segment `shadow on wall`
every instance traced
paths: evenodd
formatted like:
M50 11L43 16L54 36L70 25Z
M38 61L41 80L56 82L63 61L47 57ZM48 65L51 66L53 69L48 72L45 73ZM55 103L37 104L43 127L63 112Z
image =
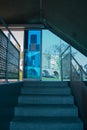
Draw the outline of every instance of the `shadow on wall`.
M9 124L13 117L14 113L14 106L17 105L18 101L18 96L20 92L20 89L22 85L22 82L17 82L15 83L10 83L4 84L0 84L0 130L9 130Z
M72 92L74 96L76 105L77 105L79 110L79 114L82 119L84 122L84 124L85 130L87 130L87 87L83 82L77 81L74 81L70 82L70 87L71 85ZM87 82L86 83L87 85Z

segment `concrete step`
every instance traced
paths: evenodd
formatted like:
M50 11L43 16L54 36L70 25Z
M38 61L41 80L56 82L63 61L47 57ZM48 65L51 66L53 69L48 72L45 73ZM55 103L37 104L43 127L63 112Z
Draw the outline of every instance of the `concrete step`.
M29 87L31 88L27 87L22 87L21 90L21 94L57 94L62 95L66 94L67 95L71 94L71 91L69 87L65 87L63 88L64 87L60 88L62 87L56 88L49 88L49 89L44 87L42 88L33 88Z
M63 95L59 96L61 95L21 95L20 97L19 95L18 102L20 104L74 104L74 101L73 96L69 95L65 95L67 96Z
M33 82L24 82L24 86L21 89L20 95L18 99L18 106L15 107L14 112L14 117L13 121L10 122L10 130L83 130L83 125L82 121L78 118L78 110L76 106L74 104L74 100L72 94L71 96L71 91L69 87L68 86L68 82L35 82L31 81Z
M50 117L54 116L58 117L57 116L63 117L61 116L67 116L65 117L69 116L73 116L72 117L74 116L77 117L78 115L78 111L76 106L68 104L66 105L56 105L58 104L52 105L50 104L46 105L48 104L44 105L39 104L41 105L33 105L29 104L31 105L20 105L16 107L15 108L15 114L13 115L18 116L24 116L25 117L30 116L34 117L32 116L50 116Z
M57 82L59 81L52 82L54 81L50 82L52 81L48 82L50 81L27 81L25 82L24 82L23 86L30 87L28 86L33 87L67 87L68 86L68 82L64 81L66 82L59 82L61 81Z
M75 117L51 117L53 118L47 117L28 117L26 118L22 117L24 118L18 117L16 117L10 124L10 130L83 130L83 124L80 119L79 119Z

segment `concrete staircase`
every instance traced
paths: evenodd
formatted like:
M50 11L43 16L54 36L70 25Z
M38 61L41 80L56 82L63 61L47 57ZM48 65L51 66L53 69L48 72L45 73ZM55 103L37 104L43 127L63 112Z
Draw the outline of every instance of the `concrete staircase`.
M67 82L42 82L36 81L38 82L25 82L23 87L21 89L21 93L18 99L18 106L15 107L14 115L14 119L10 122L10 130L83 130L83 124L81 120L79 119L78 114L78 110L76 106L74 104L74 99L72 95L71 96L71 91L69 87Z

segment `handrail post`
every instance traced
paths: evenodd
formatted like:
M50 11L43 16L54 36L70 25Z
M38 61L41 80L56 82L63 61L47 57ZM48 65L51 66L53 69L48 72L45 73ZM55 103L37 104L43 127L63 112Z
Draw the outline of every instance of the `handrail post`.
M61 72L61 81L63 81L63 74L62 63L62 55L60 55L60 60Z
M71 52L72 54L71 46L70 47L70 81L72 81L72 61Z
M20 50L19 52L18 63L18 81L20 81Z
M10 38L10 33L8 33L8 38L7 49L7 53L6 66L6 82L8 82L8 67L9 55L9 50Z

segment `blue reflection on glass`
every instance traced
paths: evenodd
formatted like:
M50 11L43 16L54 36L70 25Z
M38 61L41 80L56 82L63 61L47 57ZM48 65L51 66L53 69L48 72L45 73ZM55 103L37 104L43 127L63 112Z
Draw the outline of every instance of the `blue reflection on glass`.
M40 78L40 49L41 35L41 31L39 30L29 30L28 33L28 49L26 53L25 54L25 78Z
M33 51L31 50L35 51L39 51L40 50L40 46L41 38L40 40L41 32L40 30L35 31L37 30L30 30L32 31L28 31L28 50L29 50Z

